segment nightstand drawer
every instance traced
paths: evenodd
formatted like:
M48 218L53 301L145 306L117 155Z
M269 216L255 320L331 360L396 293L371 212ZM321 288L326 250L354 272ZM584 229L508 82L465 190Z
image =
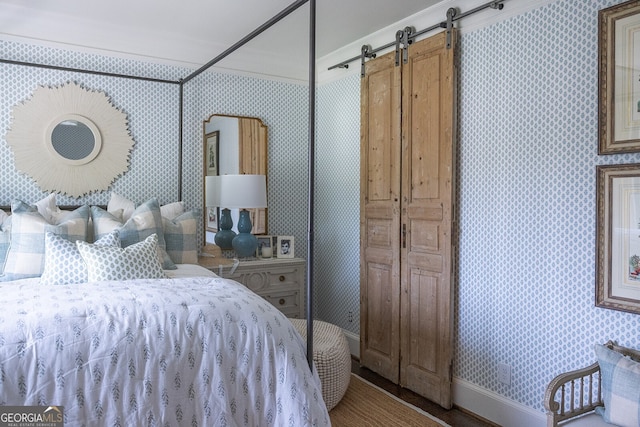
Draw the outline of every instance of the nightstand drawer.
M300 301L300 295L296 290L291 291L275 292L270 292L262 293L261 296L288 317L297 318L299 317L301 312Z
M267 280L268 284L272 289L275 288L285 286L295 285L300 283L300 269L295 267L288 267L283 268L274 268L266 272Z
M229 278L237 281L267 300L288 317L297 318L303 318L305 313L304 299L306 290L305 283L305 274L306 262L301 258L281 259L275 258L240 261L235 269L229 265L219 265L220 258L211 258L201 257L200 263L222 277Z

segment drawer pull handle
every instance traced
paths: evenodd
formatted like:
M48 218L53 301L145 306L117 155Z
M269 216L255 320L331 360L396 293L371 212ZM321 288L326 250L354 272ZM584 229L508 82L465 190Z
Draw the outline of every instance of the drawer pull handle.
M280 275L279 277L279 281L281 282L285 281L285 277L284 275Z
M283 298L282 297L279 301L279 305L284 305L285 303L285 299Z

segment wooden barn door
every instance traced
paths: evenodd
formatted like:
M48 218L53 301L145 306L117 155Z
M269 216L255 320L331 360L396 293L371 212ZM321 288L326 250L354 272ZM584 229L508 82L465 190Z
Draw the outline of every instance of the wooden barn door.
M400 384L447 408L451 408L451 383L453 351L453 304L454 260L453 243L454 167L454 99L455 91L454 48L446 49L446 35L444 32L409 46L409 62L403 66L402 161L402 208L401 213L404 239L401 248L401 344Z
M398 233L400 226L400 194L401 100L401 69L395 66L394 54L390 53L366 63L366 73L361 83L361 186L360 219L361 258L360 269L361 296L360 337L360 356L362 364L396 383L400 380L398 371L400 339L399 323L400 295L399 281L400 277L400 244Z
M446 34L442 33L410 45L408 62L395 67L395 54L367 62L361 90L362 107L361 180L361 364L447 408L451 407L451 375L453 352L453 299L455 272L453 237L455 158L454 154L455 98L454 42L451 48L446 47ZM400 100L395 86L388 81L399 82L401 89ZM395 125L400 122L400 142Z

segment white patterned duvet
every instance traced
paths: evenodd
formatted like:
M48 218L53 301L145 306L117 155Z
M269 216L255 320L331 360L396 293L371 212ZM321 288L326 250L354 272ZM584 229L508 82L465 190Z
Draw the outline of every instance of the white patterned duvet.
M181 277L172 279L148 279L120 282L101 282L76 285L40 286L37 278L0 283L0 405L63 405L66 426L283 426L330 425L317 374L309 369L305 354L305 344L288 320L272 305L236 282L216 277Z

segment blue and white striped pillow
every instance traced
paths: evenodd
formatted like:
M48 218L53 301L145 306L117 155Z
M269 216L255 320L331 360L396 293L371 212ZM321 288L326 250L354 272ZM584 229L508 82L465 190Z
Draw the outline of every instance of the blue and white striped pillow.
M72 241L86 239L90 208L86 205L65 214L58 223L50 223L40 214L35 206L31 206L21 201L13 201L12 206L11 240L4 268L3 275L0 280L4 281L41 276L44 268L45 254L45 233L49 231Z
M163 226L159 203L156 199L151 199L135 209L131 216L124 224L120 221L112 214L97 206L91 206L91 213L95 240L98 239L118 228L122 247L125 248L131 245L142 241L152 234L156 234L158 239L158 250L163 269L175 269L177 268L166 252L166 244L163 231Z
M601 386L603 394L604 408L600 407L595 411L603 416L604 421L623 427L636 427L640 425L640 363L618 352L614 351L603 345L596 345L595 350L600 368Z
M198 210L185 212L173 219L169 219L165 217L162 218L164 235L166 243L166 249L168 254L174 263L179 263L198 264L198 251L196 239L197 228L201 223L201 217Z

